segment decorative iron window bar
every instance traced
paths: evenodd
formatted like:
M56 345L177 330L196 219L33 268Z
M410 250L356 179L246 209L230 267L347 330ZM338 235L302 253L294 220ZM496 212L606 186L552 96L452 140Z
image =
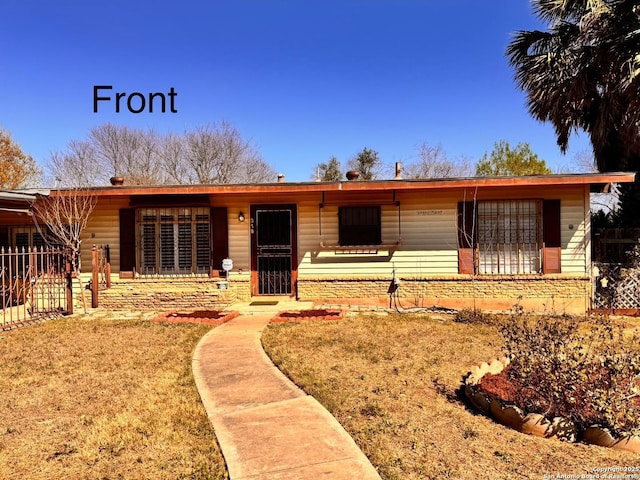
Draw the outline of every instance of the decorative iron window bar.
M478 201L478 251L479 273L484 274L518 274L539 273L541 269L542 225L541 216L541 202L537 200L499 200L495 201Z

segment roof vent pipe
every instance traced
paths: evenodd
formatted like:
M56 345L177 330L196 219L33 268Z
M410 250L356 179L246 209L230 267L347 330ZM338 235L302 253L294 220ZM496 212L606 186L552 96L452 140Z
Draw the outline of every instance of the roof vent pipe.
M285 181L285 175L281 173L280 172L277 176L277 182L280 183L284 183Z
M402 163L400 162L396 162L395 165L395 180L401 180L402 178L401 172L402 170Z

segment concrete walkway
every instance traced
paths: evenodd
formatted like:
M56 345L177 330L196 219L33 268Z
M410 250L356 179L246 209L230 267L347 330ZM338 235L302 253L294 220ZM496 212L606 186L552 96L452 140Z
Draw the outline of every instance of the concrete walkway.
M378 474L353 440L331 414L312 397L307 395L285 377L273 364L262 349L260 338L273 313L250 314L245 313L231 321L210 331L197 345L193 359L193 370L196 384L226 461L231 480L277 480L334 479L357 480L380 479Z

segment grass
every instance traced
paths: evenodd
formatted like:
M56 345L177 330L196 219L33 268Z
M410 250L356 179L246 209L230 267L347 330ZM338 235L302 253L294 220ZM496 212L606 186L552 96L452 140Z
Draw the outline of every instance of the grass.
M93 315L88 317L78 316L50 321L0 334L0 479L49 479L58 478L93 479L225 479L227 472L216 439L197 392L191 373L191 356L196 343L211 327L206 325L153 323L139 319L117 320Z
M462 378L472 366L499 356L502 339L493 326L455 323L451 320L420 315L363 316L332 322L310 322L271 324L262 335L263 343L270 357L293 381L324 404L353 437L384 479L434 479L521 478L539 479L545 476L594 474L596 468L634 466L639 461L636 455L599 447L531 437L506 428L471 410L460 398L458 392Z

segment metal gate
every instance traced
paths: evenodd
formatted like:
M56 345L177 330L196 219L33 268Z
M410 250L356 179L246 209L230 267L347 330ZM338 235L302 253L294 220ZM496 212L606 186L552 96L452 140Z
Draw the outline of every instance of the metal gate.
M71 312L70 297L71 274L67 267L64 252L60 249L29 247L0 249L0 290L2 302L0 314L0 330L6 330L44 319L57 316Z
M252 206L251 223L252 245L252 269L254 281L252 292L256 295L292 295L294 290L294 281L295 233L296 209L294 205L284 205L280 206Z

